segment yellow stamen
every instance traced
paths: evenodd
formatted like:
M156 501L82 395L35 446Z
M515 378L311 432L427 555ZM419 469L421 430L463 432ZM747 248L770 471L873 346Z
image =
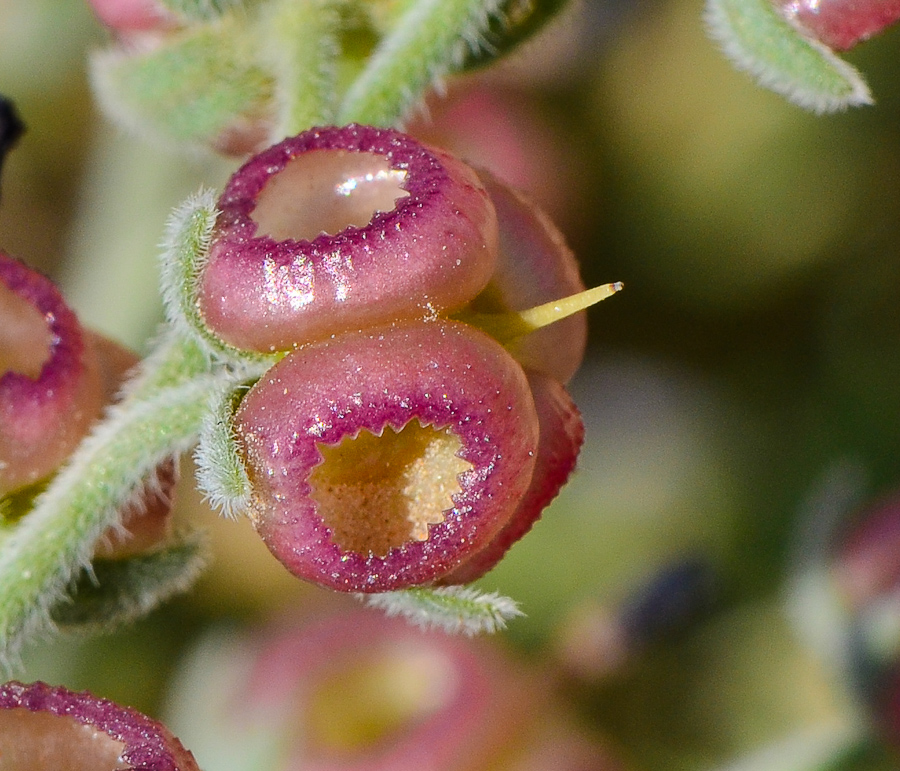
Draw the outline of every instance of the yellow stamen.
M622 290L625 285L621 282L615 282L596 287L522 311L509 311L498 313L478 313L465 310L453 316L458 320L482 329L504 345L532 332L583 310L605 299Z

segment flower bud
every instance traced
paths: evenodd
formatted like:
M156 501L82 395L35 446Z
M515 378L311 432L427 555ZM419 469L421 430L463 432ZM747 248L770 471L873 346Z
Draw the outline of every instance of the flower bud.
M314 129L282 142L254 157L231 178L218 204L220 211L196 302L207 325L218 336L235 347L265 352L285 350L340 332L414 318L432 318L465 305L484 288L495 269L498 237L496 215L482 184L471 169L442 151L427 147L394 130L354 126Z
M199 771L194 758L164 726L133 710L87 693L76 693L39 682L31 685L10 682L0 686L0 767L11 769L94 771L98 769L152 769L156 771Z

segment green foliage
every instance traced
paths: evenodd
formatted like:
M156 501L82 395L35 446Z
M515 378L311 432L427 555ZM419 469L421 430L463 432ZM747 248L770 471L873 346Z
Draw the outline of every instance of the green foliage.
M559 13L567 4L567 0L505 0L498 13L490 19L488 27L483 33L482 42L475 48L467 52L464 64L466 69L486 66L514 51L521 44L529 40Z
M49 609L50 620L61 630L82 632L109 631L138 619L172 596L188 589L202 570L207 560L205 539L199 532L179 539L163 548L124 559L98 559L93 561L90 567L82 570L65 597Z
M410 3L391 31L384 36L370 58L364 71L348 90L338 114L340 123L358 122L372 125L389 126L403 120L435 81L462 66L467 52L479 49L492 20L500 13L501 0L417 0Z
M251 501L251 484L236 445L232 419L237 394L233 387L229 386L213 396L210 402L210 409L203 422L195 455L198 487L213 508L230 518L236 518L246 512Z

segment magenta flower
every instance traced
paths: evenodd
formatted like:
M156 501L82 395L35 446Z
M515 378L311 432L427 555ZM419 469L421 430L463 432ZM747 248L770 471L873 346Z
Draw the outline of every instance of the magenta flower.
M289 351L247 393L233 417L237 448L250 481L248 514L272 552L296 575L341 591L384 592L425 584L468 582L487 572L534 523L573 470L583 437L581 418L563 386L582 362L586 336L585 315L548 312L557 323L529 320L530 309L584 292L575 261L556 228L541 211L486 173L477 174L458 161L393 130L353 125L309 130L254 157L233 176L222 196L206 262L201 267L196 305L207 330L233 346L256 351Z
M85 693L73 693L63 688L37 683L30 685L11 682L0 685L0 767L7 769L77 769L87 771L98 769L144 769L148 771L198 771L193 757L164 726L135 711Z
M250 516L272 552L295 574L335 589L350 591L386 591L435 581L486 545L510 519L530 481L538 444L538 419L523 369L495 342L478 330L456 322L435 321L349 334L295 352L271 369L244 399L234 419L255 494Z
M787 17L814 38L835 50L846 50L882 31L900 20L900 0L778 0L778 5Z

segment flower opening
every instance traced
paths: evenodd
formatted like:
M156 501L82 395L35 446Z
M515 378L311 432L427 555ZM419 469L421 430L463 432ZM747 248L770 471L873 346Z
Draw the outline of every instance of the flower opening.
M337 446L317 445L324 460L310 474L311 496L323 521L332 531L332 540L341 548L358 553L381 556L411 540L426 541L429 534L429 526L443 522L446 513L454 508L453 496L461 492L458 476L473 466L458 456L462 444L452 431L425 426L414 420L399 430L387 425L379 436L364 429L355 437L346 437Z

